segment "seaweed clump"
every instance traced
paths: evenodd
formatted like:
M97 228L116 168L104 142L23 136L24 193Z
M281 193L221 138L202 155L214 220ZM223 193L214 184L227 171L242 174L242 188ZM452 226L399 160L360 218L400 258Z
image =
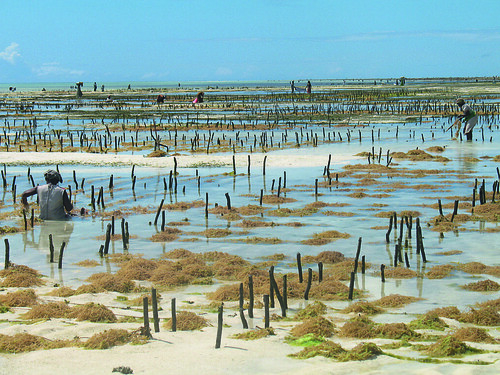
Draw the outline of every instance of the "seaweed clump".
M34 305L38 303L38 300L35 291L32 289L24 289L26 290L21 290L13 292L10 292L5 295L0 295L0 304L9 307L29 307Z
M200 316L193 312L185 311L179 311L176 316L176 326L177 330L186 331L200 330L210 325L207 320L201 316ZM165 321L164 326L165 328L170 329L172 328L172 321L173 320L169 319Z
M468 312L462 314L459 320L462 322L470 323L478 325L489 326L493 326L500 325L500 315L495 307L491 306L486 306L479 309L472 309Z
M437 341L437 342L424 349L426 354L432 357L460 357L468 353L474 353L481 352L480 350L470 347L455 337L453 336L445 336Z
M372 338L376 336L375 327L375 323L368 318L362 315L353 318L344 323L339 332L339 336L346 337L360 338L363 339L368 338Z
M67 316L70 318L74 318L78 321L103 322L109 323L113 323L117 321L115 314L109 309L105 306L101 304L90 303L86 303L86 304L73 307Z
M480 281L463 285L462 288L467 290L474 291L496 291L500 290L500 284L494 281L488 279L486 280Z
M19 265L11 264L8 268L0 271L0 277L4 278L1 284L2 287L30 287L43 285L44 283L39 272L27 266L23 265Z
M421 298L410 296L405 296L397 294L391 294L373 302L375 305L383 307L392 308L399 308L416 301L421 300Z
M45 304L41 304L33 306L31 310L22 315L24 319L40 319L61 318L65 317L68 313L70 309L66 302L59 301L57 302L50 302Z
M400 339L407 340L421 336L419 334L409 328L406 324L402 323L390 323L388 324L384 324L376 327L375 331L377 336L382 338L393 339Z
M464 327L455 331L452 336L461 341L467 341L479 343L498 343L491 335L489 335L485 329L476 327Z
M356 361L361 361L371 359L383 353L383 352L376 344L372 343L360 343L350 351L346 352L342 354L337 358L339 362Z
M342 233L335 230L331 230L318 233L314 233L312 239L302 240L301 243L307 245L314 245L319 246L327 244L332 242L338 239L343 239L350 238L350 235L347 233Z
M369 302L363 301L359 301L350 305L342 311L348 313L355 313L369 315L374 315L379 314L383 312L383 309L380 308Z
M301 320L302 320L323 315L327 312L327 306L323 303L319 301L316 301L312 304L310 304L306 307L298 312L295 316L296 319Z
M300 359L305 359L312 358L318 356L322 356L327 358L336 359L347 351L340 346L341 345L328 340L323 342L316 345L307 347L301 350L300 352L289 355L290 357Z
M316 316L305 320L301 323L293 327L290 333L289 339L294 339L302 337L306 335L311 334L315 337L323 338L332 336L335 329L335 325L331 321L326 318L322 316Z
M255 340L267 337L271 335L275 335L274 329L270 327L268 328L259 328L241 333L233 335L233 338L237 339L248 340Z
M442 331L449 326L443 321L439 317L436 313L432 312L428 312L419 318L409 323L409 328L416 329L425 329L438 330Z
M115 346L122 345L129 343L139 344L144 343L147 341L146 337L140 335L136 332L129 332L124 329L110 329L100 333L95 334L86 341L83 346L88 349L107 349Z
M72 340L49 340L45 338L25 333L19 333L12 336L0 334L0 352L5 353L19 353L33 351L43 349L52 349L72 346L76 345L76 341Z

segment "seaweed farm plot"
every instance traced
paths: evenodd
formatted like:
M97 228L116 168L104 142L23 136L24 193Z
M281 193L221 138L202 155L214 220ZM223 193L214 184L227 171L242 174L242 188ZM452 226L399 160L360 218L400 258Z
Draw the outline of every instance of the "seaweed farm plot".
M489 90L468 92L480 115L474 142L465 142L452 126L452 88L333 90L326 87L312 96L239 91L232 95L212 93L205 105L195 107L186 101L192 93L169 95L162 106L152 102L150 92L114 93L115 107L99 110L99 96L72 104L71 97L54 95L43 103L36 93L33 108L19 107L28 98L4 97L1 108L5 123L1 140L0 233L4 241L4 269L0 275L0 307L15 308L8 293L24 291L29 298L30 288L42 288L54 298L69 298L71 307L54 306L64 319L72 319L82 313L72 308L102 295L109 306L120 306L129 322L142 323L136 316L142 300L152 301L151 286L164 296L160 303L164 312L175 311L166 297L179 299L183 308L206 315L206 319L182 313L191 324L217 325L216 307L230 312L234 327L239 326L238 317L256 309L255 329L261 326L261 317L269 324L266 303L271 302L272 324L287 332L281 344L313 347L292 353L295 359L322 355L337 361L359 361L379 355L425 363L440 358L473 357L453 361L488 365L498 361L500 257L497 244L500 225L498 102ZM44 183L43 174L48 168L59 170L75 208L69 221L40 221L36 195L29 198L30 208L25 212L20 201L21 192ZM230 338L266 340L277 333L267 325L264 330ZM464 345L473 335L488 343L488 349ZM346 338L371 341L345 350ZM168 330L175 323L162 316ZM38 312L28 304L32 316ZM135 334L126 340L138 340Z

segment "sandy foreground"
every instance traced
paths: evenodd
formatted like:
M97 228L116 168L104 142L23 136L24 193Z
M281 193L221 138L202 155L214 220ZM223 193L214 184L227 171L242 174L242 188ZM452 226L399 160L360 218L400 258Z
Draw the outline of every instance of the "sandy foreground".
M393 374L403 372L409 374L500 374L499 353L490 353L468 356L462 359L472 363L476 359L496 363L485 366L463 364L440 363L434 364L400 360L382 354L373 360L340 363L323 357L316 357L306 360L293 359L286 355L299 352L302 348L289 345L283 341L296 322L270 322L277 335L249 342L231 337L235 334L244 332L234 304L225 306L221 348L215 349L217 314L198 311L213 325L200 331L183 331L171 332L160 323L160 332L154 333L151 316L152 339L147 344L118 346L105 350L91 350L80 348L67 348L37 351L18 354L0 355L0 374L51 374L111 374L114 368L123 366L132 369L134 374L293 374ZM12 324L1 321L0 328L2 334L12 335L24 332L52 339L69 339L77 336L84 340L96 333L113 328L122 328L131 331L140 328L141 323L102 323L80 322L70 319L53 319L32 324ZM140 307L132 310L123 308L116 299L118 293L108 292L97 294L84 294L65 298L72 304L91 302L107 305L118 317L123 315L142 316ZM190 300L194 306L208 303L204 296L174 292L179 302L178 310L188 310L180 301ZM170 316L169 305L170 301L168 293L164 293L159 305L164 308L159 314L161 321ZM248 319L249 328L263 327L263 309L256 309L254 319ZM35 289L38 296L45 302L63 300L63 298L45 296L51 287L43 286ZM364 340L331 338L348 350ZM3 318L14 322L18 316L29 308L13 308ZM467 343L474 347L495 350L495 345ZM291 302L290 317L296 312L302 302ZM378 345L389 344L393 340L371 339ZM398 351L400 355L411 356L415 354ZM271 309L271 313L280 313L279 309ZM334 320L339 318L333 313ZM49 279L47 285L53 284ZM342 319L349 318L345 314Z
M179 168L219 166L232 166L233 154L179 154L156 158L139 155L92 154L86 153L54 152L47 153L25 152L0 152L0 162L11 165L42 165L65 164L104 166L108 165L121 166L135 165L149 167L173 168L175 159ZM235 165L240 168L247 168L249 154L251 167L262 166L266 157L266 166L275 167L302 167L325 166L328 162L328 154L288 150L284 152L267 153L235 154ZM331 163L344 164L355 158L351 155L342 155L336 154L332 156Z

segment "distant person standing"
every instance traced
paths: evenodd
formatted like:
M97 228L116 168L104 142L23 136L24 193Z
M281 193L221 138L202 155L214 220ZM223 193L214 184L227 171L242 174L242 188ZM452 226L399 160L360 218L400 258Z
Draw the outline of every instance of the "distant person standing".
M95 81L93 87L95 93L97 90L97 84Z
M311 94L312 88L311 82L308 80L306 87L306 92L309 94Z
M291 82L291 93L293 94L295 90L295 84L293 79Z
M473 129L477 123L478 117L476 114L468 104L465 104L465 101L462 99L457 99L456 103L459 107L463 114L458 116L458 118L465 122L464 130L463 130L467 140L472 142L472 133Z
M63 181L61 175L56 170L47 170L44 175L47 184L34 187L23 192L22 197L22 201L25 210L28 210L29 206L27 199L30 196L37 194L40 208L40 219L45 220L64 220L69 217L65 212L71 212L73 206L65 189L59 186L58 184Z

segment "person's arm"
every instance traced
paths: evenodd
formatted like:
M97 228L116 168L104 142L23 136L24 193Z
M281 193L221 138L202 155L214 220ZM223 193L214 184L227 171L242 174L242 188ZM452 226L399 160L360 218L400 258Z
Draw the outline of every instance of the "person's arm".
M71 212L73 208L73 205L70 200L66 190L63 193L63 203L64 207L67 212Z
M22 203L25 207L29 206L27 199L27 198L36 194L37 194L37 187L33 187L23 192L22 195L21 199Z

